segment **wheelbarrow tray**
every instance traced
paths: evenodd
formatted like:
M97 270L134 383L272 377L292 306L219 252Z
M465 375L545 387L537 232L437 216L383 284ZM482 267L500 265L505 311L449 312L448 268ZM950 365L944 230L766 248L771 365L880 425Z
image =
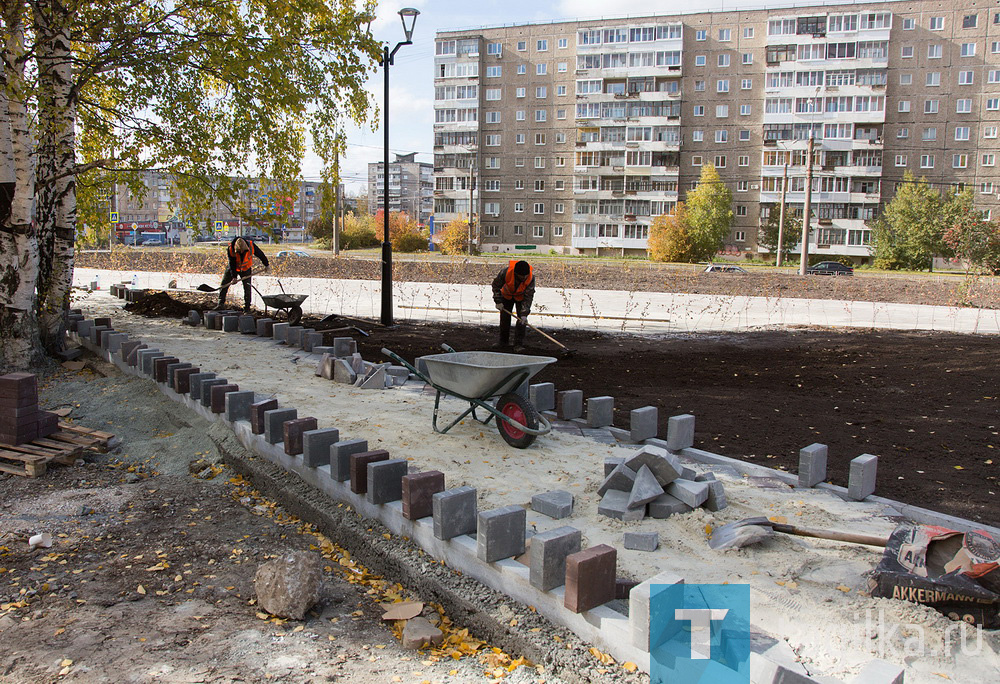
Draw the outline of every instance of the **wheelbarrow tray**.
M266 306L277 309L281 309L300 305L309 295L288 294L280 293L282 294L266 295L261 297Z
M491 396L498 396L515 389L514 385L529 380L546 366L558 360L553 357L524 355L484 351L468 351L423 356L431 383L452 394L462 397L485 399ZM528 372L525 378L519 371ZM505 378L509 378L509 382L503 382Z

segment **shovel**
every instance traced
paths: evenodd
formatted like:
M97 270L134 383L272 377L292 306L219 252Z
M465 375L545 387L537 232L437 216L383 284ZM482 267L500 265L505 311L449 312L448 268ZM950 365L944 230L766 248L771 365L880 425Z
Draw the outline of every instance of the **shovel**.
M576 351L567 347L550 335L532 325L515 314L505 309L501 308L501 311L522 322L528 327L537 332L560 347L561 349L560 355L564 358L568 358L573 355Z
M223 286L223 285L215 287L205 284L200 284L196 289L203 292L215 292L220 290ZM230 282L225 287L231 287L242 281L245 277L249 277L253 274L251 273L246 276L241 276Z
M773 532L861 544L880 547L886 546L889 539L853 533L805 528L783 523L774 522L765 517L754 517L727 524L713 531L709 544L710 548L717 550L732 548L739 548L762 541L770 537Z

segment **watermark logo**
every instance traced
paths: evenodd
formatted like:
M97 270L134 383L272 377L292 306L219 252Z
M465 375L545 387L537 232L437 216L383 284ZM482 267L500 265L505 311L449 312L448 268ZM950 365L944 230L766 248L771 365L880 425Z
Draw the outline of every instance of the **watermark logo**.
M673 584L669 585L652 585L650 593L650 683L693 684L747 684L749 680L749 658L751 647L751 633L749 621L750 589L746 584Z

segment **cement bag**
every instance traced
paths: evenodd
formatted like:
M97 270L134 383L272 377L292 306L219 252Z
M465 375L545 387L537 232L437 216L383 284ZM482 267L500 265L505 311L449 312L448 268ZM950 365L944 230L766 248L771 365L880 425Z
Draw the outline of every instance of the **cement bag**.
M1000 542L984 530L964 533L941 527L904 524L897 527L890 537L882 559L869 580L872 596L899 599L931 606L951 618L993 629L1000 628Z

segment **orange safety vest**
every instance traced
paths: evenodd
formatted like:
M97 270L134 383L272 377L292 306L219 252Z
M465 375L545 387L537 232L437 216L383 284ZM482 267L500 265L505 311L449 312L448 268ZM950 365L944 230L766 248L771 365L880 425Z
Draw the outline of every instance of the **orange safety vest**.
M241 254L235 251L234 246L231 244L228 249L230 258L232 258L236 261L237 271L242 272L250 271L252 269L253 243L251 240L244 238L249 248L247 252Z
M533 279L533 271L529 263L529 272L526 278L518 285L515 282L515 266L518 260L510 260L505 279L505 283L501 290L501 295L506 299L512 299L519 302L524 300L525 295L525 291Z

